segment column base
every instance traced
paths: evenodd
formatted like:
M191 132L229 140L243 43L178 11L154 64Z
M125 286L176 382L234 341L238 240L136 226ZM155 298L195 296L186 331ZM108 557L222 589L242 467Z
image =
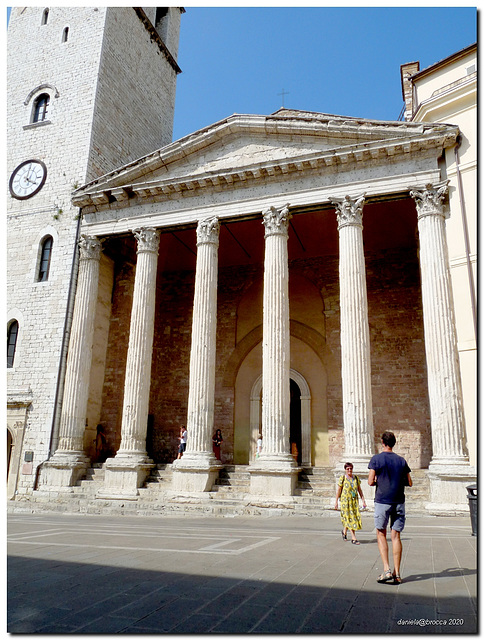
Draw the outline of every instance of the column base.
M462 513L465 514L469 513L469 507L466 487L477 482L477 476L476 469L465 464L457 464L441 465L433 461L429 464L428 476L430 483L430 501L426 506L426 510L433 515L453 515Z
M125 455L108 459L104 466L105 472L104 487L97 492L96 497L111 499L137 499L139 492L138 490L143 484L150 471L154 465L153 461L145 455Z
M42 490L62 492L72 492L73 488L86 472L87 469L90 464L90 459L82 452L74 452L68 452L56 453L42 465L42 469L40 483Z
M250 493L253 495L262 495L267 497L276 496L291 496L295 494L295 489L297 484L298 474L301 468L297 466L294 460L290 454L286 456L271 456L262 454L260 458L255 462L249 466L250 482Z
M222 464L212 453L204 452L199 453L189 452L183 455L181 459L175 460L172 465L173 472L172 483L172 490L175 492L207 492L211 490L218 476L219 470L223 468Z

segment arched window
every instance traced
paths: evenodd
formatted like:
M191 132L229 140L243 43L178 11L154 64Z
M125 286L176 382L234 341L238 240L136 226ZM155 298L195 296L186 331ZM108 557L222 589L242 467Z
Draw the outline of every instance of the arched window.
M39 263L38 281L41 282L45 281L48 279L52 249L53 244L53 240L51 236L47 236L44 240L41 247L40 264Z
M50 97L47 93L43 93L37 97L34 103L32 122L34 123L39 122L45 121L47 118L49 102L50 102Z
M49 9L47 8L45 8L42 15L41 25L46 25L48 21Z
M63 43L67 42L68 38L69 31L69 27L65 27L63 31L62 38L62 43Z
M18 334L18 330L19 326L17 321L15 320L10 323L8 328L7 339L7 367L12 368L13 366Z

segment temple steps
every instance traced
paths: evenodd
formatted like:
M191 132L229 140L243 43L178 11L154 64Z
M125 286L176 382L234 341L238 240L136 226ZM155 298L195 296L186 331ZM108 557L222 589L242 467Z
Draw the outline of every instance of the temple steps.
M305 468L300 471L295 495L278 498L251 495L249 465L225 465L210 492L177 495L171 490L172 464L156 465L139 491L139 496L133 499L108 499L97 495L104 482L104 469L102 464L94 464L71 491L52 491L38 490L28 496L17 496L16 501L8 501L8 513L23 512L39 512L43 511L73 513L152 516L161 515L211 515L224 516L247 515L275 515L340 516L333 508L336 494L336 477L333 468ZM426 513L425 505L429 502L429 483L426 470L412 471L414 486L407 491L407 513ZM370 494L369 487L363 484L363 492L367 498Z

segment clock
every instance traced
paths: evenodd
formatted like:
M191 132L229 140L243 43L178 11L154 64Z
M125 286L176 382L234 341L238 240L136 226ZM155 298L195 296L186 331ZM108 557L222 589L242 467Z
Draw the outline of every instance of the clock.
M19 165L12 173L10 178L9 185L10 192L13 197L20 200L27 199L33 196L39 192L43 186L45 182L47 174L47 169L44 163L38 160L27 160Z

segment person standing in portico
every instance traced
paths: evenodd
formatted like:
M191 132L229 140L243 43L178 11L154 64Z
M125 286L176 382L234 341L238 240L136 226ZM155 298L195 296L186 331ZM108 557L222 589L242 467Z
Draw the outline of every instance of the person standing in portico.
M389 431L385 431L381 438L383 449L381 453L373 456L368 464L369 472L368 483L371 487L376 485L374 517L378 546L383 565L383 573L378 577L377 582L384 583L392 581L396 584L401 584L400 567L402 552L402 545L400 536L405 524L405 486L412 487L411 471L405 459L392 451L396 441L395 435ZM387 537L386 533L388 522L390 522L394 570L392 574L389 563Z
M179 443L177 459L181 459L186 449L188 434L187 430L185 426L182 426L180 429Z

